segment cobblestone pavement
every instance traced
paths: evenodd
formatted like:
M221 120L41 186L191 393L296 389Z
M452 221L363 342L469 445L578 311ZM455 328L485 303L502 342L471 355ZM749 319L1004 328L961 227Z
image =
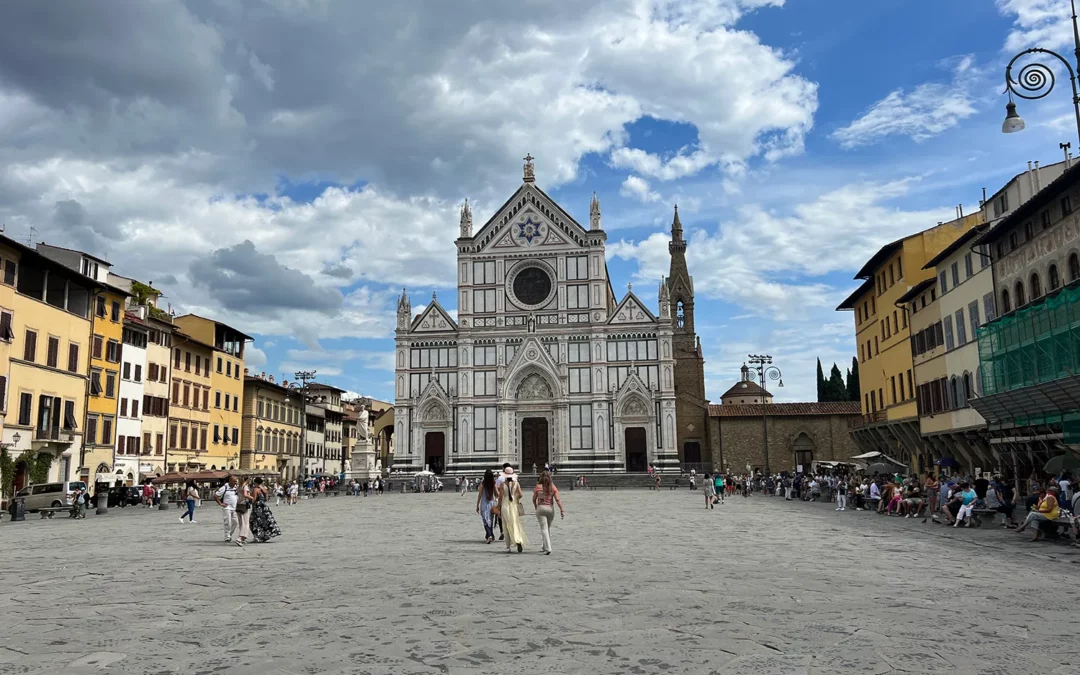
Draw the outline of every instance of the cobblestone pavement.
M500 542L485 546L471 493L321 499L274 509L285 535L271 543L240 548L221 542L220 516L212 503L201 508L196 525L180 525L176 513L132 509L78 522L63 519L0 524L0 673L441 673L938 673L1019 674L1080 673L1080 613L1073 608L1080 550L1049 544L1029 544L1017 535L989 528L965 531L756 496L706 510L699 494L624 490L564 493L569 516L554 526L554 555L539 556L539 532L531 512L525 517L531 544L524 555L503 554Z

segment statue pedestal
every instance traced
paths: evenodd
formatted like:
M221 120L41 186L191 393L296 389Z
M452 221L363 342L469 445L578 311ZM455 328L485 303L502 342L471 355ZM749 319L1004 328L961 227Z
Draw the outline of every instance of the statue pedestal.
M351 465L346 477L348 479L355 479L362 482L379 477L379 472L376 467L375 453L373 444L366 442L359 442L354 447L351 454Z

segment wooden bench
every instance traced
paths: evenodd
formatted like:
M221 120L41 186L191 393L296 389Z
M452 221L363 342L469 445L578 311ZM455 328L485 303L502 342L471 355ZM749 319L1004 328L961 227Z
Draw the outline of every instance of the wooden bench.
M982 520L984 516L989 516L989 522L993 525L996 515L1000 512L995 509L985 508L977 508L972 510L971 516L973 525L976 527L981 527L983 523Z
M63 506L59 507L45 507L38 509L41 519L52 519L55 514L59 512L69 512L72 508L69 506Z

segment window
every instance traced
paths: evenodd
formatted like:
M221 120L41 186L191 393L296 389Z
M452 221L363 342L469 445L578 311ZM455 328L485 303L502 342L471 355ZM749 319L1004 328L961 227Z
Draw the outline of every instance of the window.
M1009 293L1007 289L1002 289L1001 293L1002 297L1002 308L1004 313L1009 313L1011 310L1011 306Z
M569 285L566 287L567 291L567 309L587 309L589 306L589 288L587 284Z
M993 293L989 293L983 296L983 305L985 320L988 323L994 320L996 316L995 305L995 298Z
M591 361L590 354L590 346L588 342L568 342L568 363L587 363Z
M103 296L100 295L95 297L96 304L95 313L97 317L103 318L107 315L106 300Z
M220 391L216 391L215 394L215 404L214 404L216 408L221 408L221 397L222 395Z
M216 443L220 443L221 439L219 425L214 425L214 429L213 442Z
M572 368L568 369L569 379L569 393L588 393L592 391L591 378L591 369L587 367L583 368Z
M1042 229L1045 230L1049 229L1051 224L1051 219L1049 209L1043 211L1040 215Z
M31 362L35 361L36 355L36 348L37 332L28 329L25 333L24 355L24 359Z
M971 336L973 340L977 339L977 330L980 326L979 307L979 301L975 300L968 304L968 312L971 332Z
M908 327L907 312L902 309L900 315L902 323L901 328L905 329Z
M257 403L257 417L261 418L264 417L264 401L260 398Z
M988 248L987 246L980 246L979 248L980 270L990 265L991 261Z
M199 376L202 366L202 359L201 355L195 354L195 374Z
M620 340L610 339L607 343L607 361L640 361L657 359L657 341L653 339L629 340Z
M473 311L476 313L490 313L496 311L496 289L473 290Z
M232 363L231 361L227 361L225 362L226 370L226 376L228 377L232 377Z
M120 435L117 440L117 454L123 455L126 451L125 449L126 441L126 437Z
M111 445L113 441L113 425L114 419L110 416L102 416L102 427L101 444L106 445Z
M121 347L119 342L114 340L108 340L106 347L106 361L112 363L119 363L121 359Z
M128 399L124 398L120 398L120 416L127 417L128 407Z
M233 399L233 410L234 412L238 412L239 398L238 396L234 396Z
M14 339L14 335L12 327L12 314L9 312L0 312L0 339L4 340L9 342Z
M230 404L231 398L229 393L225 393L224 398L225 403L224 407L226 411L230 408Z
M958 345L962 346L967 343L967 331L964 316L964 310L961 308L955 312L955 316L957 339Z
M121 311L120 313L121 306L120 302L114 300L111 303L111 311L110 318L112 322L120 322Z
M1017 249L1019 245L1018 234L1014 231L1009 234L1009 239L1010 251L1013 251Z
M497 394L496 387L496 371L475 371L473 374L473 394L477 396L493 396Z
M180 429L180 448L185 450L188 446L188 434L189 430L187 426L182 426Z
M588 271L588 256L574 256L566 258L566 280L586 280L589 278Z
M201 449L205 450L208 446L207 445L207 428L200 428L200 433Z
M222 373L223 371L223 361L222 357L218 357L217 360L217 367L216 369L218 373Z
M897 387L896 376L891 376L890 380L891 382L891 389L892 399L894 404L898 402L899 400L897 396Z
M153 381L157 381L158 365L154 363L150 363L148 366L148 379L153 382Z
M1005 192L1001 194L996 202L995 211L995 217L1007 212L1009 211L1008 193Z
M69 346L68 371L75 373L79 372L79 345L72 343Z
M202 410L209 410L208 400L209 402L209 388L204 388L202 391Z
M18 420L19 425L27 426L31 424L32 416L32 409L33 395L29 393L21 393L20 398Z
M966 278L970 278L974 274L973 261L973 254L969 253L965 255L964 261Z
M954 288L959 285L960 281L959 274L959 262L954 262L951 266L951 271L952 285Z
M903 279L902 263L901 258L897 258L896 263L896 270L897 280Z
M142 382L142 366L138 364L134 366L134 382Z
M940 294L943 295L947 292L947 281L946 272L942 271L939 275L939 280Z
M1017 281L1014 290L1014 298L1015 306L1019 308L1026 304L1024 289L1024 287L1021 281Z
M239 429L235 427L232 430L232 443L238 445L239 443Z
M473 365L478 366L492 366L496 365L496 347L493 345L488 345L484 346L474 346Z
M1034 227L1032 221L1027 221L1024 226L1025 234L1025 241L1031 241L1034 237Z
M1032 273L1030 280L1030 295L1032 302L1042 296L1041 284L1040 279L1037 273Z
M945 345L947 350L952 350L955 346L952 318L950 315L943 318L943 323L945 338Z
M1060 200L1060 205L1063 218L1071 214L1072 210L1071 201L1071 197L1067 195Z
M495 452L497 448L497 408L494 406L474 407L474 452Z
M132 399L131 404L131 417L135 418L139 417L139 399Z
M127 380L131 379L131 362L124 362L122 369L122 379Z
M4 264L4 283L8 285L14 286L16 282L16 263L11 260L6 260Z
M56 368L58 367L59 352L60 341L58 337L49 336L47 344L47 367Z
M913 383L913 376L912 369L907 369L907 381L908 387L909 397L915 395L915 391Z
M1080 257L1075 253L1071 253L1068 259L1068 268L1069 282L1071 283L1079 279L1080 279Z
M98 368L91 371L90 378L90 393L94 396L98 396L102 393L103 389L101 382L101 372Z
M84 436L85 436L84 440L85 444L93 445L97 443L98 415L87 416L87 427Z
M879 346L878 337L874 335L874 354L877 355L880 353L879 350Z
M106 371L105 396L109 398L115 397L116 393L116 371Z
M1051 264L1048 269L1048 291L1052 292L1056 290L1060 287L1060 277L1056 265Z
M473 263L473 283L477 285L492 284L497 283L495 277L495 261L480 261Z
M591 418L590 414L591 404L574 404L569 406L570 418L570 445L571 449L589 449L593 448Z

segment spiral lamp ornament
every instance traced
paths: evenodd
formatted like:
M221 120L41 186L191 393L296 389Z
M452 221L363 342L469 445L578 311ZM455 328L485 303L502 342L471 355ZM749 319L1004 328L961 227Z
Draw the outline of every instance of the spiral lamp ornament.
M1017 112L1013 96L1029 100L1045 98L1056 86L1056 77L1052 59L1056 59L1064 66L1068 73L1073 93L1073 103L1076 120L1078 137L1080 137L1080 95L1078 91L1077 72L1080 68L1080 28L1077 21L1076 0L1070 0L1075 49L1074 53L1077 60L1076 66L1060 54L1051 50L1037 47L1022 51L1012 58L1005 70L1006 92L1009 96L1009 101L1006 107L1007 114L1002 126L1003 133L1012 133L1025 129L1025 124ZM1051 58L1048 64L1039 60L1023 63L1014 75L1013 70L1018 61L1032 55Z

